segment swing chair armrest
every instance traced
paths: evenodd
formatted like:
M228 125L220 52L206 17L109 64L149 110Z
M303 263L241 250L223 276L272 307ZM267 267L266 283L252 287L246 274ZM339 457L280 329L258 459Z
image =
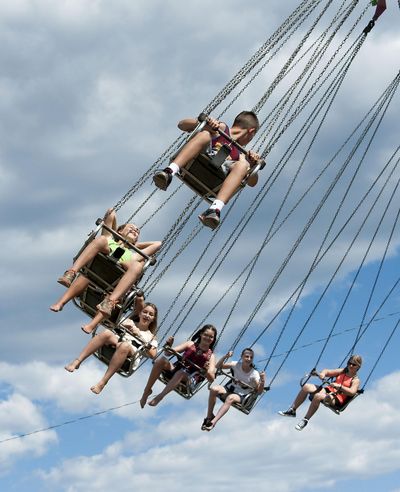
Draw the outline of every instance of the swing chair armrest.
M257 392L256 388L253 387L255 386L252 386L235 378L230 374L222 370L219 373L225 377L229 378L232 382L244 388L248 388L252 390L252 392Z
M247 157L249 153L248 151L229 135L221 129L217 129L217 132L235 147L242 153ZM206 122L206 124L209 117L209 116L204 113L200 113L198 117L198 121L202 123L202 122ZM264 164L265 166L265 161Z
M164 352L169 354L170 355L174 355L179 359L177 360L182 360L182 355L178 352L174 350L172 346L167 343L166 342L163 346L163 350Z
M260 395L269 391L271 390L270 386L264 386L258 391L256 391L254 392L258 395Z
M331 378L327 378L321 379L320 377L319 373L317 372L316 368L313 368L310 372L305 374L301 379L300 382L300 386L302 387L308 382L311 377L316 377L320 378L321 380L320 386L322 386L325 384L329 384L329 379Z
M156 259L154 256L150 256L145 253L140 249L135 246L135 245L128 241L116 231L111 228L105 224L103 219L97 219L96 224L107 231L116 239L124 243L125 246L130 249L133 250L145 259L150 265L154 265L156 263Z

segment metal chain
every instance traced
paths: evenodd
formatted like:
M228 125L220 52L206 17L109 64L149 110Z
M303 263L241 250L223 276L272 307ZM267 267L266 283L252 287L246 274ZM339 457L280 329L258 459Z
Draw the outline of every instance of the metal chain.
M262 127L268 120L269 122L267 127L257 140L258 146L257 152L259 152L263 144L266 140L281 115L284 108L289 102L291 94L292 95L302 79L314 63L313 67L308 75L301 88L298 92L293 101L290 102L290 107L293 108L294 104L297 100L304 89L311 76L317 68L319 62L329 46L334 37L338 31L357 4L358 0L354 0L352 5L349 6L343 14L339 24L325 43L321 50L320 45L333 25L341 18L337 13L331 23L321 36L313 55L310 58L303 71L294 83L281 98L274 108L261 124ZM344 43L343 42L331 58L323 70L325 72L327 68L332 62ZM283 121L287 118L290 108L281 120ZM317 81L321 78L321 74L317 80ZM346 40L349 36L349 33L346 37Z
M289 16L274 33L257 51L236 74L225 86L215 98L205 107L204 112L208 114L212 113L215 109L252 70L264 57L267 52L269 51L271 43L277 38L287 29L291 22L295 22L296 16L298 16L305 10L308 3L314 4L321 0L303 0L301 3Z
M327 4L309 29L303 37L299 45L295 49L281 70L272 83L267 91L253 108L254 112L258 113L264 105L270 96L273 91L279 83L284 77L293 61L321 19L328 9L331 4L333 0L328 0Z

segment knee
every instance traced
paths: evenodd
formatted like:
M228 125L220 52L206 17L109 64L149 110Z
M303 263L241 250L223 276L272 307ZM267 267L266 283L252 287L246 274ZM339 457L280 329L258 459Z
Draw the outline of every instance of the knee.
M127 271L132 272L135 274L140 274L144 266L142 261L135 259L134 259L130 261L127 266Z
M233 165L231 173L233 171L238 174L240 174L244 176L247 172L249 168L247 161L239 160Z
M315 391L315 387L311 384L308 383L303 386L302 391L303 392L307 394L309 394Z
M205 130L204 130L200 132L194 137L200 143L206 145L210 143L212 139L212 137L209 131Z
M129 342L123 341L125 342L120 343L120 344L118 347L118 351L121 353L126 355L127 356L132 353L133 353L132 346Z
M154 367L156 367L162 370L166 369L168 365L168 361L166 358L162 357L159 357L154 363Z
M99 236L94 239L93 244L94 244L100 249L108 248L108 241L106 237L107 236Z
M222 393L221 388L220 389L217 385L217 387L211 387L210 389L210 393L211 395L216 397L217 396L221 393Z
M229 394L225 400L225 403L229 405L230 405L236 401L236 399L235 395L231 394L230 395Z
M109 330L105 330L107 331L104 331L98 335L104 345L111 344L114 342L115 335Z
M326 396L327 396L325 392L319 392L314 395L313 401L319 403L324 400Z

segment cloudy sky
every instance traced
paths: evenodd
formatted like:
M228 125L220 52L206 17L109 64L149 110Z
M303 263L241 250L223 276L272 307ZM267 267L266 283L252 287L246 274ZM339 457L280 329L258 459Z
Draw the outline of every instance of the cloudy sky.
M55 280L65 270L99 217L126 193L179 135L177 120L199 114L301 1L242 2L113 0L16 0L0 3L1 74L0 79L0 198L2 211L1 309L0 380L0 484L4 490L98 491L117 486L119 490L144 489L169 491L186 488L222 491L241 486L278 491L334 490L399 491L399 395L398 332L394 336L375 369L374 365L398 319L398 288L384 301L399 272L397 213L399 172L397 168L398 124L399 93L395 93L386 111L382 108L368 130L364 117L398 73L400 11L394 0L369 34L351 66L314 142L321 113L314 117L310 112L319 99L329 102L322 89L270 150L258 188L243 192L212 239L211 231L201 229L187 248L172 261L195 227L204 202L187 218L182 233L153 274L152 280L170 263L170 267L147 295L165 317L173 299L177 300L161 328L161 334L175 332L182 341L204 318L224 331L216 353L225 354L246 322L249 326L237 349L255 342L257 365L262 369L277 344L266 371L272 388L248 417L233 409L210 434L199 431L208 401L206 388L188 402L173 394L157 408L140 409L138 402L149 370L147 363L130 380L115 376L100 397L88 391L105 369L96 359L89 360L74 374L67 373L62 367L76 356L88 339L79 328L86 317L71 305L56 315L47 309L63 291ZM294 421L279 418L277 411L288 406L298 390L298 379L314 365L331 330L333 334L317 367L335 367L347 356L360 325L374 318L356 349L366 360L359 377L364 381L370 376L365 393L339 418L323 407L302 434L294 431ZM262 97L327 2L323 0L224 116L227 121L243 109L252 108ZM141 226L162 203L161 210L143 227L143 239L162 239L191 197L191 191L182 188L164 205L167 195L157 191L133 219ZM276 103L294 83L307 62L307 55L275 89L259 116L266 119ZM324 60L328 61L369 2L361 0L326 52ZM131 216L153 190L148 181L118 213L121 222ZM340 2L336 1L315 29L300 54L313 45L332 19ZM296 150L285 161L285 153L307 119L315 121ZM347 50L373 15L371 7L348 38ZM321 258L297 300L292 296L307 275L315 258ZM255 146L264 151L275 130L264 139L262 133ZM307 91L285 109L289 118ZM10 437L50 427L55 428L15 440ZM283 162L278 179L268 187L273 171ZM355 155L339 177L338 172L353 151ZM322 61L310 78L309 87L324 65ZM315 211L336 177L339 181ZM249 263L262 247L258 262ZM246 211L254 213L245 227ZM302 195L321 174L303 200ZM215 110L222 113L229 100ZM354 148L365 129L366 137ZM280 317L274 316L288 302Z

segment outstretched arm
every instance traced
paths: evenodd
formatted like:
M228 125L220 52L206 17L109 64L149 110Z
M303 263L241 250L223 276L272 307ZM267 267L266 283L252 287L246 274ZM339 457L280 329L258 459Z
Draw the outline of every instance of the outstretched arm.
M216 365L216 369L228 368L232 366L234 364L232 363L226 363L226 360L233 356L233 351L230 351L227 353L217 361Z
M117 228L117 224L116 213L114 209L113 208L109 208L106 212L103 219L105 225L110 228L114 230L118 229ZM110 232L105 229L102 230L102 235L109 236L111 235Z
M141 242L136 244L135 246L149 256L150 256L156 253L160 248L163 242L159 241L150 241L148 242ZM139 254L138 257L142 258Z
M263 392L265 385L266 379L266 375L264 371L260 373L260 379L258 383L258 385L256 389L257 393L260 394Z
M213 118L208 118L206 124L203 129L212 133L216 133L218 129L225 131L226 127L225 123L219 121ZM192 132L196 127L199 123L198 119L192 118L188 118L180 121L179 120L178 127L181 131Z
M322 380L328 378L336 377L343 372L343 369L341 368L337 368L339 369L323 369L320 373L316 373L318 377Z

